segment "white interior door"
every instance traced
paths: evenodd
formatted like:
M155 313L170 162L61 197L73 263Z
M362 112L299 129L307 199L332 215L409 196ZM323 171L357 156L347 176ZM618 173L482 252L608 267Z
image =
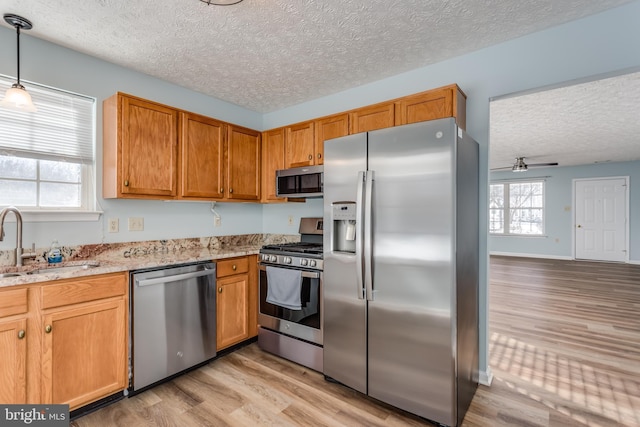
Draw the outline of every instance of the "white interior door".
M580 259L623 262L627 260L627 182L627 178L608 178L610 179L574 180L575 232L575 259Z

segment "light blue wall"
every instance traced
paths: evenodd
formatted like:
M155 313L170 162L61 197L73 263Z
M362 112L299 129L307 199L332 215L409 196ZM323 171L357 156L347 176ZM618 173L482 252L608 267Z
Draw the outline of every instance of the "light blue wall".
M637 45L640 38L640 0L622 7L526 36L469 54L309 102L264 115L264 128L268 129L402 96L456 82L467 95L467 132L480 144L480 196L481 202L480 281L480 367L484 372L487 367L487 351L488 329L486 308L488 303L488 225L487 207L489 135L489 102L491 98L590 77L640 69L640 50Z
M23 80L64 89L97 98L96 149L96 184L98 196L101 196L102 180L102 100L119 91L255 129L261 129L263 115L240 107L86 55L41 40L24 33L21 37L21 76ZM87 243L131 241L262 232L262 207L258 204L242 204L222 203L216 208L222 219L220 227L213 227L213 215L210 211L210 203L115 200L99 199L99 209L105 212L99 221L27 223L24 228L24 243L28 248L33 242L38 247L48 247L54 238L64 245L74 245ZM0 46L8 47L0 64L0 73L15 77L15 32L3 26L0 30ZM127 217L144 217L145 230L141 232L127 232ZM7 237L4 242L0 242L0 249L11 249L15 244L14 227L7 227ZM119 233L106 233L108 218L119 218Z
M487 366L487 272L488 258L487 217L489 100L494 97L602 74L640 67L640 50L637 43L640 38L640 0L628 5L433 65L262 116L235 106L30 37L26 33L22 38L22 78L98 97L98 107L103 99L118 90L261 130L272 128L457 82L467 95L467 132L480 143L481 237L480 247L481 267L481 343L480 366L484 371ZM322 214L321 208L317 201L288 206L220 205L223 227L213 229L208 204L187 204L140 201L101 201L106 217L120 217L121 229L127 216L145 216L145 238L222 234L230 234L243 230L247 232L288 232L290 227L283 223L282 214L298 216ZM52 223L26 230L24 242L48 243L53 236L66 243L139 240L140 234L123 232L116 234L105 234L106 222L97 223ZM16 34L3 27L0 31L0 46L14 46ZM9 54L0 62L0 74L15 75L15 65ZM101 128L98 124L98 165L101 164ZM98 166L98 188L101 188L101 166ZM0 248L12 247L4 242Z
M573 179L609 177L629 177L629 258L631 262L640 263L640 162L606 163L580 166L547 168L536 168L526 172L526 179L534 179L538 177L546 177L545 192L545 237L523 237L489 236L489 250L493 253L506 253L555 258L572 259L573 255L572 249L573 207ZM519 174L516 178L512 172L491 172L491 180L521 179L523 174Z

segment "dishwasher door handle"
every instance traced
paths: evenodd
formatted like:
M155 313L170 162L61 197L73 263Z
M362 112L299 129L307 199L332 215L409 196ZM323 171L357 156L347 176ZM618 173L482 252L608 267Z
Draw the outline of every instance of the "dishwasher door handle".
M204 270L187 273L168 276L164 276L150 279L136 280L137 287L149 286L154 285L164 284L172 282L194 278L203 276L208 275L215 274L215 269L206 269Z

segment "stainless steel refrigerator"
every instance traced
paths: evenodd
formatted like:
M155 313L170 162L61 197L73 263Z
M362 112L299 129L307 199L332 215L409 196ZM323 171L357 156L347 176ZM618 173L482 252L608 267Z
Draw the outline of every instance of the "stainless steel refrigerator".
M323 287L324 331L324 372L325 376L379 400L441 424L456 425L461 422L475 392L478 379L478 146L452 119L441 119L358 134L324 141L324 278Z

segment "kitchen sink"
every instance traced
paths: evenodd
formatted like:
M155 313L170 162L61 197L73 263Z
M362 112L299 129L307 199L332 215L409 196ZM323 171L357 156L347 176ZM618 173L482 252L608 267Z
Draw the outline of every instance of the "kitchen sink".
M80 264L45 267L31 271L26 274L46 274L61 273L77 271L81 270L85 270L96 267L100 266L100 263L96 261L92 262L84 262Z
M0 278L16 277L25 275L28 273L24 272L9 272L7 273L0 273Z
M48 265L38 268L38 264L19 267L20 271L13 271L0 273L0 279L4 278L17 277L29 275L48 274L52 274L86 270L100 266L100 262L96 261L72 261L59 265Z

